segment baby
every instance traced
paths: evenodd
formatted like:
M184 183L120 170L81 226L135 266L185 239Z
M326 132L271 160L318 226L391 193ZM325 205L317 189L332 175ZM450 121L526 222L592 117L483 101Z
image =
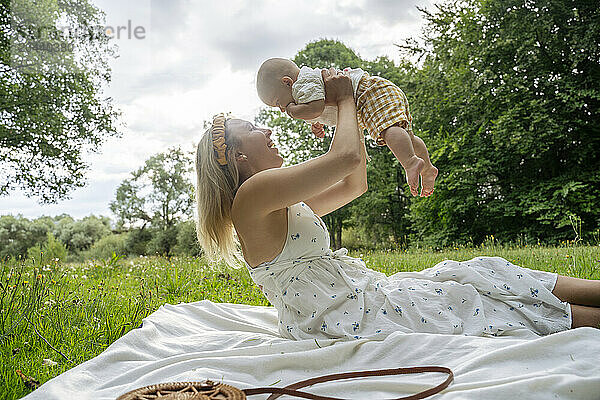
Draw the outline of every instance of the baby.
M379 146L387 145L404 168L412 196L418 196L419 175L421 179L421 197L426 197L433 193L438 170L431 162L424 142L412 133L412 116L410 115L408 101L403 91L391 82L378 76L371 76L360 68L353 69L345 68L352 81L357 111L357 117L361 130L366 129ZM294 118L301 119L311 123L313 133L319 137L323 137L324 133L323 125L336 126L337 107L325 105L325 88L320 69L304 66L300 68L291 60L280 58L271 58L262 63L257 76L257 89L260 99L269 106L276 107Z

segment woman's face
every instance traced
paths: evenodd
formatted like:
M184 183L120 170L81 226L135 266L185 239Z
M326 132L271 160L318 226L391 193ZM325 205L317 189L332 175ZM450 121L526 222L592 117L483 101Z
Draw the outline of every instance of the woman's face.
M278 149L274 145L270 138L271 130L266 128L257 128L251 123L247 121L236 119L227 120L226 127L230 134L236 136L239 145L236 151L236 159L239 151L247 157L245 160L253 173L272 168L277 168L281 166L283 162L283 158L279 155Z

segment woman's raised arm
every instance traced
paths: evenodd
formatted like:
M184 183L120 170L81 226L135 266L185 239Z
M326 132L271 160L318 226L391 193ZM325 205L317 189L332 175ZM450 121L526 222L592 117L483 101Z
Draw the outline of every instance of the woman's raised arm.
M360 163L352 172L341 180L322 192L312 197L305 200L305 202L317 215L322 216L336 210L360 196L367 191L368 187L367 183L366 162L366 152L363 133L357 130L356 135L361 140L360 151ZM356 113L353 118L356 119ZM339 115L338 119L343 116Z

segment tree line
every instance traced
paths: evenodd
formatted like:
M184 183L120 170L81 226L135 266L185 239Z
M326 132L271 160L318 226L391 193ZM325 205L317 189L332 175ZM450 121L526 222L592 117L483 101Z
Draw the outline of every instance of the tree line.
M134 171L117 188L114 200L108 205L115 217L114 222L108 217L91 215L77 220L66 214L53 217L45 216L30 220L19 215L15 216L9 215L0 216L0 259L25 257L47 263L55 259L74 261L109 258L113 255L171 255L200 256L201 250L197 242L195 225L192 214L193 198L193 186L191 182L192 162L190 155L176 147L152 156L138 169Z
M99 260L110 259L113 255L126 256L151 255L180 256L199 256L201 252L197 243L194 220L180 220L167 232L155 227L116 229L115 222L108 217L91 215L77 220L65 213L54 217L44 216L33 219L26 218L21 215L0 215L0 260L28 258L43 264L49 264L55 261L68 262L75 261L80 262L91 259Z

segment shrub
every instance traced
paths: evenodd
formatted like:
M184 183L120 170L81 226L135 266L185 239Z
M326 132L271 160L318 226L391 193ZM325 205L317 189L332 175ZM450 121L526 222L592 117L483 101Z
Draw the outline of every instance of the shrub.
M153 230L152 239L147 243L146 248L146 255L154 255L156 254L161 255L168 256L172 255L172 251L177 243L177 226L173 226L165 229L159 229Z
M174 249L174 254L196 257L201 255L202 251L197 239L196 228L195 223L193 220L181 222L178 226L177 239L177 243Z
M27 251L27 257L35 260L35 262L42 264L47 264L56 259L64 261L67 257L68 253L66 246L54 237L53 233L47 232L47 240L43 244L39 244L29 248Z
M128 232L128 235L126 241L126 246L128 254L141 255L145 255L147 245L152 238L152 234L149 229L133 229Z
M84 252L85 258L94 259L107 259L112 257L113 252L117 255L128 255L128 250L127 245L128 233L123 233L119 234L111 234L100 239L94 243L90 249Z
M375 248L369 241L365 240L358 228L352 227L342 228L342 246L345 247L349 250L371 250Z

